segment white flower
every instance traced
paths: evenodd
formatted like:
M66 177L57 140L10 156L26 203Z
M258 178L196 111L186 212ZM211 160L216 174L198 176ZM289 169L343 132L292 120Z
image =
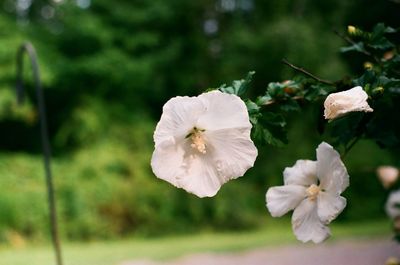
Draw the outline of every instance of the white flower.
M397 180L399 176L399 169L396 168L391 166L381 166L377 168L377 174L379 179L384 187L387 188L391 187Z
M349 186L349 177L346 169L340 158L339 154L329 144L322 142L318 147L316 151L317 155L317 161L303 160L298 160L293 167L286 167L283 173L284 177L284 186L270 187L266 194L267 208L273 217L279 217L294 209L292 217L292 227L297 239L303 242L312 241L315 243L319 243L323 241L330 235L330 231L327 225L340 214L346 205L346 199L339 195Z
M349 89L350 90L329 94L324 103L325 110L324 113L325 119L334 119L342 116L349 112L355 112L359 111L368 112L372 112L373 110L368 104L367 100L368 96L366 92L359 86Z
M387 215L391 218L394 219L399 218L400 216L400 190L396 190L398 191L391 192L389 196L385 206Z
M151 162L152 170L157 177L200 197L210 197L215 195L223 184L230 180L243 176L246 171L253 166L257 155L257 150L250 137L251 125L246 107L243 101L237 96L216 91L212 91L196 97L176 97L169 100L163 107L163 113L154 133L155 148Z

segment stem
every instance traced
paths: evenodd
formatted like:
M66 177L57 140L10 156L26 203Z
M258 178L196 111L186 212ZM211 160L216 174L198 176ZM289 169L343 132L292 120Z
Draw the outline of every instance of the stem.
M356 44L352 39L345 35L344 35L337 30L335 29L333 30L335 34L347 42L352 45L356 45ZM365 50L361 50L360 52L361 52L365 55L371 57L374 61L380 65L382 65L382 63L378 57Z
M50 217L51 234L56 258L56 265L63 265L62 261L61 248L58 230L57 215L57 211L55 201L55 195L53 182L50 164L51 164L51 150L49 142L47 123L46 116L45 103L40 78L36 52L32 44L28 42L21 45L17 53L17 78L16 87L18 103L22 105L24 93L23 81L22 83L23 55L25 51L28 55L31 63L35 85L39 111L41 132L42 146L44 157L44 165L45 169L48 198L48 202Z
M346 147L345 148L344 152L341 157L342 159L343 160L346 156L348 153L361 138L360 136L356 136L358 137L354 138L352 142L350 142L350 144Z
M272 105L279 102L280 101L275 100L271 100L266 103L262 105L264 106L267 106ZM301 100L305 98L302 96L295 96L290 99L297 100Z
M332 86L335 86L334 82L327 80L322 79L314 75L307 71L303 68L299 67L295 65L294 65L285 59L282 59L282 63L286 64L287 65L293 69L300 72L304 74L321 83Z

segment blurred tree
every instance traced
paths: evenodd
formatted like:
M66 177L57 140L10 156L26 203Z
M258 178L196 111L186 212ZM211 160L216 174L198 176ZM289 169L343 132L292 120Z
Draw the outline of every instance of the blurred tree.
M260 215L266 214L263 198L266 186L280 182L282 169L301 157L313 157L315 143L319 142L319 135L307 125L316 123L310 116L295 117L289 137L299 138L308 133L311 138L289 145L290 152L268 147L260 151L257 169L250 172L245 181L239 180L223 189L217 198L200 201L155 180L148 166L152 149L152 130L166 100L175 95L194 95L243 75L250 70L256 70L253 93L260 94L270 81L281 81L292 76L292 71L279 62L285 57L323 77L333 80L348 72L353 73L360 71L365 58L352 61L343 60L338 51L343 41L332 33L332 28L343 29L350 23L368 28L379 20L398 28L400 24L398 17L400 5L390 1L358 0L354 1L340 0L313 1L309 0L208 0L202 1L166 0L3 0L0 5L0 145L4 153L0 158L0 173L4 173L0 187L0 209L8 209L8 217L0 218L0 239L3 229L14 229L33 236L42 230L36 219L20 220L25 210L29 208L31 198L40 202L40 189L31 185L42 180L32 171L37 171L35 156L40 149L38 124L32 84L28 82L28 102L22 109L16 106L14 92L16 48L27 38L35 44L39 56L49 117L50 132L56 156L56 166L59 171L60 201L67 235L74 238L117 235L135 231L154 233L209 227L248 227L258 223ZM348 214L349 218L381 215L381 189L369 190L374 206L366 209L354 204L355 210ZM370 161L370 167L394 158L380 153ZM365 199L362 189L351 191L355 201ZM38 205L36 218L44 216L45 207ZM239 191L243 194L234 205L231 200ZM376 183L372 168L369 172L372 185ZM21 175L27 179L21 183L15 182ZM30 152L29 156L14 152Z

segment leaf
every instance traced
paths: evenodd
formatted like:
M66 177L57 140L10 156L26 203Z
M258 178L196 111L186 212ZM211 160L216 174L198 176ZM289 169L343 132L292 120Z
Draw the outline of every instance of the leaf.
M358 42L350 46L340 48L340 51L343 53L353 51L361 52L362 53L366 52L366 50L363 42Z
M280 104L280 109L285 112L298 111L300 111L300 106L297 101L291 98L288 98Z
M226 84L221 85L218 89L219 90L222 92L230 94L234 94L238 96L242 96L247 90L252 80L252 78L255 73L255 71L249 71L245 79L235 80L233 81L231 86L226 86Z
M258 121L254 126L252 132L253 139L258 142L262 144L269 144L275 146L281 147L288 143L286 128L286 122L283 116L279 114L269 112L263 114L258 117Z
M319 83L315 83L317 84L310 85L310 88L306 90L306 92L304 96L305 99L309 101L314 101L320 98L320 97L324 97L326 96L333 90L332 87Z
M375 74L376 73L371 70L366 70L364 74L360 77L358 79L354 79L354 83L356 86L360 86L364 87L368 84L372 84L376 82L377 79Z

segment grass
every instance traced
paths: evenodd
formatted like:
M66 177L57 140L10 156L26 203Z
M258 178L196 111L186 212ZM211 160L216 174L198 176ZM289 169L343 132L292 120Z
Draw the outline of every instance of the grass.
M139 259L149 259L164 260L192 253L205 252L243 251L243 250L266 246L273 246L291 244L302 244L297 243L291 231L290 225L287 221L275 222L270 221L268 226L259 230L243 232L215 233L204 233L195 235L173 236L149 239L141 238L135 238L123 240L86 243L68 243L64 244L64 253L65 265L114 265L119 264L123 261ZM7 247L0 248L0 265L50 265L54 264L54 259L51 247L47 246L28 246L18 249ZM347 224L337 224L331 226L333 236L328 242L340 240L352 239L365 240L373 238L390 237L390 225L388 221L373 221L375 222Z

